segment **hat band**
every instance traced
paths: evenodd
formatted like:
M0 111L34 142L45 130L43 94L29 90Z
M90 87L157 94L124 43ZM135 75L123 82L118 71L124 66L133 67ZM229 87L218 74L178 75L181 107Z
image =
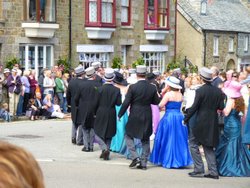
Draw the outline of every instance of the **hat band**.
M173 84L178 85L180 84L174 83L174 82L169 79L171 78L167 78L167 82L168 81Z
M204 76L201 74L199 75L206 80L211 80L213 78L208 78Z

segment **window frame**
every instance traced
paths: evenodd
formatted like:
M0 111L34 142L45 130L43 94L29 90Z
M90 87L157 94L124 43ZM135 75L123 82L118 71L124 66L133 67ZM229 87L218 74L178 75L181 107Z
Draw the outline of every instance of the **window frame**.
M213 41L213 56L214 56L218 57L219 55L219 36L214 36Z
M143 59L144 63L147 67L148 71L151 72L154 70L159 70L160 72L164 72L165 70L165 62L166 52L156 51L142 51L144 52L140 52ZM156 65L153 65L153 63L155 63L156 61Z
M156 15L158 15L158 9L159 4L158 0L154 0L154 8L155 12L154 16L154 23L157 23L157 24L154 24L154 26L148 26L148 0L146 0L144 4L144 29L147 30L169 30L170 28L170 0L165 0L166 2L167 7L166 10L167 23L166 27L161 27L158 25L158 20Z
M36 19L34 20L29 19L28 13L29 14L28 0L24 0L23 3L23 20L27 22L31 22L46 23L56 23L57 21L57 0L53 0L55 1L55 20L53 21L45 21L47 20L41 21L41 15L39 9L40 11L40 0L35 0L36 4Z
M113 0L112 15L112 23L108 23L102 22L102 0L96 0L97 4L97 21L95 22L90 22L89 13L89 5L91 0L86 0L85 3L85 27L107 27L112 28L116 27L116 0Z
M109 65L110 60L111 52L83 52L79 53L79 62L82 62L84 67L85 68L90 67L92 63L96 61L101 62L104 68L110 67L110 63Z
M127 0L129 1L128 10L128 22L122 22L121 20L121 25L124 26L130 26L131 24L131 0ZM122 14L122 7L123 7L121 4L121 16Z
M234 37L229 37L229 41L228 46L229 44L228 49L229 54L230 53L234 52Z
M244 36L244 52L248 52L249 46L249 36Z

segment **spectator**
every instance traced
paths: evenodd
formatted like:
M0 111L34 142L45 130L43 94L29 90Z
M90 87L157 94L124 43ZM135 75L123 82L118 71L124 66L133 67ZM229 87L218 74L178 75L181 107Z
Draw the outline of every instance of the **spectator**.
M219 76L219 69L217 67L213 66L210 70L212 71L212 74L213 80L211 84L216 87L220 87L219 86L222 82L221 78Z
M54 101L54 92L55 82L53 77L52 76L52 72L49 70L48 69L45 73L45 76L43 81L43 85L44 91L43 90L44 97L48 94L52 95L51 96L51 99L53 103Z
M38 78L38 85L40 88L42 94L44 89L43 87L43 83L45 75L45 74L48 69L47 70L46 68L42 70Z
M0 144L0 167L1 165L0 172L1 176L0 177L0 187L11 188L43 188L45 187L44 183L43 176L41 169L39 165L35 159L31 154L20 147L14 145L6 142L1 141Z
M61 106L53 104L51 94L47 94L43 100L43 104L46 106L48 111L52 113L51 116L52 117L62 118L61 119L64 117L64 114L61 112L60 107Z
M64 84L64 88L63 103L63 113L67 113L68 112L67 109L68 111L67 106L67 102L66 95L68 87L69 81L69 74L68 73L64 73L62 79Z
M8 111L8 104L7 103L3 103L2 106L2 108L0 108L0 118L7 122L10 122L11 121L11 117L9 112Z
M29 78L30 72L29 70L25 70L23 73L23 77L22 75L21 80L23 86L23 90L21 95L23 96L23 101L22 112L24 115L27 109L28 104L30 97L30 85ZM20 97L21 99L21 96Z
M29 77L30 87L30 98L34 98L35 97L35 93L36 89L38 86L38 81L36 79L36 71L35 70L31 70L30 73Z
M61 71L57 71L56 74L55 85L56 83L55 91L59 101L59 105L61 110L63 110L64 98L63 100L64 94L64 90L65 92L64 88L65 89L63 80L62 79L62 73Z

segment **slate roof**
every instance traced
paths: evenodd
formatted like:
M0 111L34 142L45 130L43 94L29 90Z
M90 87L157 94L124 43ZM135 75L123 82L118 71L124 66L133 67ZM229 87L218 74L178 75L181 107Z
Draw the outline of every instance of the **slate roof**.
M250 10L246 7L238 0L215 0L210 4L207 5L207 15L200 15L200 12L196 11L192 5L186 0L178 0L178 11L194 26L200 27L200 29L205 30L228 31L250 33Z

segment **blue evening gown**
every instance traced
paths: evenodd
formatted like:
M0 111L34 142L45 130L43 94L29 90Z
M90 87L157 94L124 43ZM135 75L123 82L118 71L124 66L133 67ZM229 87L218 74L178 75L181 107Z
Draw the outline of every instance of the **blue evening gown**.
M150 160L153 164L162 166L165 168L178 168L188 166L192 164L192 160L188 146L188 131L186 126L182 124L183 119L183 115L180 110L182 102L178 102L170 101L165 106L166 110L164 115L160 121L156 134L153 148L152 152L150 156Z
M225 122L224 127L224 134L220 136L220 141L218 146L216 149L216 156L218 167L218 171L221 176L250 176L250 152L246 145L242 143L241 128L241 123L239 114L234 108L227 117L226 115L224 122Z

